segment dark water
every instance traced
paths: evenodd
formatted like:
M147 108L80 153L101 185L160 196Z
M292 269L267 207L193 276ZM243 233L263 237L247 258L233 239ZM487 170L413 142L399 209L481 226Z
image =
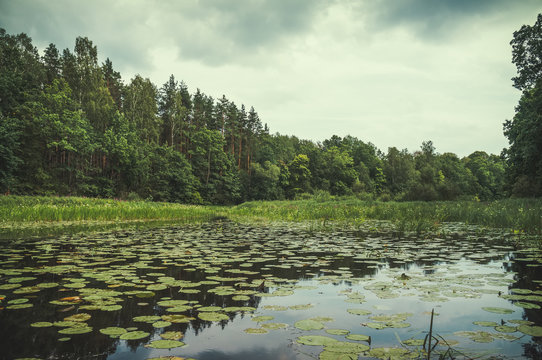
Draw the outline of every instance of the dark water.
M542 255L538 248L523 245L508 234L447 224L437 235L397 239L385 224L367 226L364 231L313 232L287 225L252 226L218 222L204 225L59 236L55 238L4 241L0 259L0 359L34 358L45 359L146 359L160 357L206 359L314 359L336 354L350 358L388 358L389 348L402 349L398 359L425 357L422 346L409 343L409 339L423 340L429 329L431 309L435 310L433 333L441 342L434 350L435 358L447 351L456 358L493 358L542 359L542 339L537 333L542 325ZM297 338L307 335L320 335L365 346L362 351L322 354L324 347L299 344ZM123 340L102 334L99 329L118 327L147 332L148 336L138 340ZM184 346L165 349L146 347L166 332L181 332ZM326 332L335 329L371 336L370 342L349 339ZM30 326L38 322L56 323L76 314L83 314L79 322L42 327ZM319 318L322 329L304 330L298 321ZM63 334L58 332L71 327L85 327L85 334ZM185 300L184 307L172 309L166 300ZM207 321L204 313L218 314L225 320ZM135 316L161 316L146 322L134 321ZM156 323L173 315L181 315L171 323ZM263 329L268 332L260 334L246 333L246 329ZM355 310L367 310L368 314L358 315ZM267 319L253 320L258 316L273 316ZM482 321L497 323L480 325Z

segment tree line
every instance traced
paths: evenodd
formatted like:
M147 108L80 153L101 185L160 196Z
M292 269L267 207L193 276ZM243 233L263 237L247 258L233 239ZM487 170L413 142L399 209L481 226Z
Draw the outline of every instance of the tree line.
M335 135L319 143L270 132L254 108L236 104L225 96L215 99L198 89L191 93L185 83L172 76L160 88L139 74L125 83L109 59L99 65L97 47L87 37L77 37L74 49L60 51L52 43L40 54L27 34L10 35L0 28L0 193L108 197L205 204L225 204L251 200L290 199L320 192L336 195L355 195L364 199L401 200L444 200L467 199L491 200L516 194L522 196L541 195L542 183L541 141L542 85L540 78L540 57L531 56L524 65L525 54L533 52L532 38L540 37L542 16L533 27L525 27L515 33L512 43L519 74L515 86L524 92L514 119L503 126L512 146L498 156L477 151L463 158L451 153L438 154L431 141L423 142L420 150L413 153L392 147L384 153L371 144L350 135L342 138ZM520 76L527 70L534 73L524 79Z

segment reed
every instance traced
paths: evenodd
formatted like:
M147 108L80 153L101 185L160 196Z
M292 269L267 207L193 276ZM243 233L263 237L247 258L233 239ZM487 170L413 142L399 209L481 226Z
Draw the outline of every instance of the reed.
M0 225L4 226L9 223L96 221L139 221L171 220L182 222L200 222L219 217L227 217L234 220L253 221L263 220L270 221L316 222L324 226L330 223L353 225L361 223L366 220L385 220L393 222L399 231L414 231L420 233L431 229L443 222L460 222L497 228L506 228L518 233L542 234L542 199L509 199L490 202L459 201L441 202L390 202L366 201L355 198L334 198L322 200L317 198L291 201L253 201L230 207L218 206L185 205L181 204L72 197L0 196Z

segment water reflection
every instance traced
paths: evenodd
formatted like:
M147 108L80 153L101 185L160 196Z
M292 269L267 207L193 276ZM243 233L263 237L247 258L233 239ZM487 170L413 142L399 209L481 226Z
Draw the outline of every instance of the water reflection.
M498 296L510 289L530 289L540 292L540 252L533 250L516 250L505 234L486 230L484 236L480 236L480 229L450 226L439 235L422 237L408 235L398 240L391 230L342 231L319 233L284 225L256 227L225 222L159 229L131 230L11 241L0 256L0 297L5 297L0 312L0 343L4 351L0 358L33 357L63 359L144 359L161 356L178 356L202 359L290 359L317 356L322 347L298 345L294 340L304 332L293 327L296 321L319 316L334 318L326 327L346 329L353 333L371 335L371 347L398 346L396 334L402 339L423 338L428 325L430 309L436 308L435 330L445 338L459 341L460 347L466 353L494 349L506 356L521 356L533 359L542 358L540 339L527 336L515 341L494 337L489 344L472 342L453 333L460 331L495 331L472 324L476 320L502 323L521 318L542 326L542 312L537 309L523 309ZM86 334L67 336L58 333L59 327L33 328L30 324L39 321L58 322L75 313L89 313L92 317L87 322L94 330ZM188 346L169 350L150 349L145 347L166 331L181 331ZM370 326L374 315L390 315L395 313L411 313L408 319L409 327L377 330ZM149 337L137 340L114 339L100 333L99 329L112 326L135 329L150 333ZM243 332L248 328L258 328L263 324L252 321L252 315L273 315L272 321L289 324L286 330L270 330L267 334L253 335ZM145 322L134 322L133 317L148 315L167 316L173 314L184 314L188 320L161 328ZM212 322L199 319L200 309L209 306L233 309L227 312L228 320ZM173 313L158 302L170 299L188 301L188 309ZM497 314L481 310L482 307L507 307L511 314ZM27 299L33 306L28 308L10 309L20 299ZM367 308L373 315L356 316L345 310ZM83 300L59 305L59 299L79 297ZM122 305L120 310L105 311L99 306ZM58 283L59 286L40 288L42 283ZM294 310L295 305L311 305L301 310ZM309 333L331 336L323 330Z

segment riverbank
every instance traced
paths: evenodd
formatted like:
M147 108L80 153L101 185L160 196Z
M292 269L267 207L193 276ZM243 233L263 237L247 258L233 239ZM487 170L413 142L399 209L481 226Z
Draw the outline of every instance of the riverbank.
M364 201L354 198L311 199L290 201L261 201L249 202L234 206L209 206L166 203L73 197L11 196L0 196L0 230L40 227L114 226L156 222L199 223L225 217L237 221L247 222L274 221L312 222L317 227L327 227L330 223L355 227L367 220L384 220L392 222L399 232L410 231L421 233L436 228L442 222L459 222L496 228L504 228L516 233L542 234L542 199L509 199L485 203L472 201L428 202L392 202Z

